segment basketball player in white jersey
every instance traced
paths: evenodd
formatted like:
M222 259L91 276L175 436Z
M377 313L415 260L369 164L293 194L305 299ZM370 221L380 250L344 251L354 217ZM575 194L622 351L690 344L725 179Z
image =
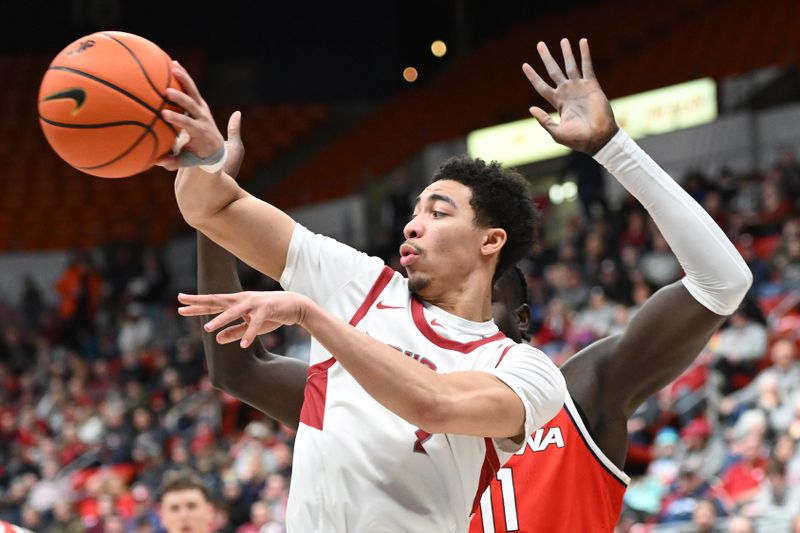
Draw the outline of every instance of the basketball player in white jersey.
M466 532L470 515L497 468L519 449L525 437L550 419L562 407L567 388L559 371L541 351L505 338L491 319L491 282L528 252L535 233L535 211L522 177L495 164L464 158L447 162L417 199L413 218L406 227L401 256L410 278L406 279L376 259L305 229L277 208L245 193L230 176L220 172L224 140L186 70L178 66L173 70L188 94L172 91L167 94L189 114L164 113L165 119L187 131L191 140L185 147L202 166L181 169L176 180L176 199L187 222L266 275L280 281L287 292L182 297L184 316L222 313L205 327L213 331L244 315L248 322L223 329L216 337L222 342L239 339L246 348L256 335L286 324L298 324L312 335L309 369L296 446L286 524L291 532L372 531ZM598 150L615 131L596 131Z

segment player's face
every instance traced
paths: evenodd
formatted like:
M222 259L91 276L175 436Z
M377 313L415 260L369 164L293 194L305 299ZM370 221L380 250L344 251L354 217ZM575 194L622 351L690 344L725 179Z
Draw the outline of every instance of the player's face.
M405 267L409 277L409 288L421 296L440 294L450 288L463 283L478 266L482 259L481 246L487 230L479 227L474 222L475 214L470 204L472 192L467 186L452 180L440 180L427 187L418 197L411 220L404 229L405 243L400 247L401 265Z
M164 494L161 503L161 520L167 533L210 533L213 526L213 507L206 499L201 491L197 489L175 490Z

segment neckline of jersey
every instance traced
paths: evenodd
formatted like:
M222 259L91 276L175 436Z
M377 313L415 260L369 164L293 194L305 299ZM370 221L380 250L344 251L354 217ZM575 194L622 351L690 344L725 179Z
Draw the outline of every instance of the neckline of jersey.
M475 322L467 320L447 312L412 295L411 302L411 312L413 321L420 332L430 341L439 347L464 353L468 353L485 344L506 338L504 334L498 330L493 320L485 322ZM445 326L454 328L465 334L479 337L478 339L465 343L445 337L432 328L425 315L426 311L442 321Z

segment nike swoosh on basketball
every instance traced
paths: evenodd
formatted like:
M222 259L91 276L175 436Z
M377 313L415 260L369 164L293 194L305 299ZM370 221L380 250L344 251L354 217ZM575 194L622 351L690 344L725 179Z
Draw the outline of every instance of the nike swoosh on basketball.
M377 303L376 308L379 309L405 309L405 307L401 306L397 306L385 305L382 300Z
M84 104L86 97L86 93L84 89L78 88L71 88L54 93L43 98L43 101L48 101L67 98L75 101L75 107L72 111L73 114L77 112Z

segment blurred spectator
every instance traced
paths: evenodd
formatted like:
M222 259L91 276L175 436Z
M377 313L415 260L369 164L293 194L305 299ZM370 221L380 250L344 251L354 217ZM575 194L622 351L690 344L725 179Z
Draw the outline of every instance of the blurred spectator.
M737 375L749 377L753 375L759 360L765 355L767 348L767 330L763 324L749 317L743 306L731 316L727 324L717 336L716 342L711 345L712 352L717 356L713 367L720 373L723 380L722 390L727 393L734 389L733 378Z
M128 289L131 295L136 301L144 304L153 305L161 304L165 299L169 285L169 276L156 250L151 248L145 251L142 257L142 268L140 273L129 281L128 285Z
M163 531L159 516L155 509L155 503L150 489L145 484L137 484L131 489L131 494L134 504L132 511L125 524L126 531L131 532L136 531L146 525L154 532L159 532Z
M587 345L597 339L607 336L611 327L614 317L614 306L607 300L604 290L600 287L593 287L590 292L589 300L585 308L578 312L572 325L572 333L575 337L577 346L582 347Z
M764 184L762 188L762 203L758 221L759 231L760 235L776 235L781 233L784 221L790 216L792 209L791 203L786 197L779 183L771 182Z
M797 453L796 441L787 433L781 433L775 440L772 452L772 457L774 461L785 465L786 473L788 482L793 486L800 483L800 453Z
M694 459L681 464L677 479L671 489L662 502L661 514L659 522L666 523L687 521L691 519L700 501L704 500L711 503L714 507L716 516L726 516L726 511L719 493L711 484L700 475L700 464Z
M660 233L655 231L652 250L644 254L641 259L640 267L646 281L659 288L677 280L681 273L681 267L677 260L670 250L666 241Z
M757 434L748 434L739 440L735 446L735 451L738 458L721 476L723 490L730 499L737 504L741 504L753 499L760 489L760 485L765 476L765 470L768 459L764 451L762 436Z
M58 477L59 469L58 463L53 458L45 461L42 467L42 477L30 490L28 498L28 506L42 514L51 511L57 502L66 498L69 493L68 480Z
M80 533L84 531L84 526L74 511L70 501L62 498L56 502L53 511L53 520L46 533Z
M60 299L59 311L64 324L66 340L72 345L77 347L86 337L94 333L94 321L102 296L102 279L93 266L90 258L86 253L78 252L73 255L66 269L57 281L55 287Z
M793 517L800 507L800 489L795 485L790 485L787 479L786 464L773 460L769 464L766 470L766 479L751 505L747 507L748 514L755 517L759 528L765 531L788 531Z
M693 528L690 530L683 530L687 533L713 533L723 533L723 529L717 527L718 508L713 500L701 499L697 503L692 513L692 522Z
M122 318L118 336L118 348L121 353L133 353L138 352L147 347L152 339L153 333L153 326L151 322L144 314L144 307L140 304L136 303L132 303L127 306L124 314Z
M134 431L126 419L125 413L121 404L117 402L111 402L106 404L103 410L103 421L105 429L101 439L103 448L104 457L110 462L115 464L129 462L131 458L132 446L134 438Z
M680 465L689 462L700 465L699 470L700 476L705 479L711 479L718 474L722 467L726 450L725 444L719 435L712 435L710 424L705 419L699 418L691 421L681 430L680 435L681 440L676 453L676 459Z
M25 327L31 330L38 331L40 328L40 319L45 307L44 299L40 289L32 277L26 275L23 280L23 288L18 305Z

